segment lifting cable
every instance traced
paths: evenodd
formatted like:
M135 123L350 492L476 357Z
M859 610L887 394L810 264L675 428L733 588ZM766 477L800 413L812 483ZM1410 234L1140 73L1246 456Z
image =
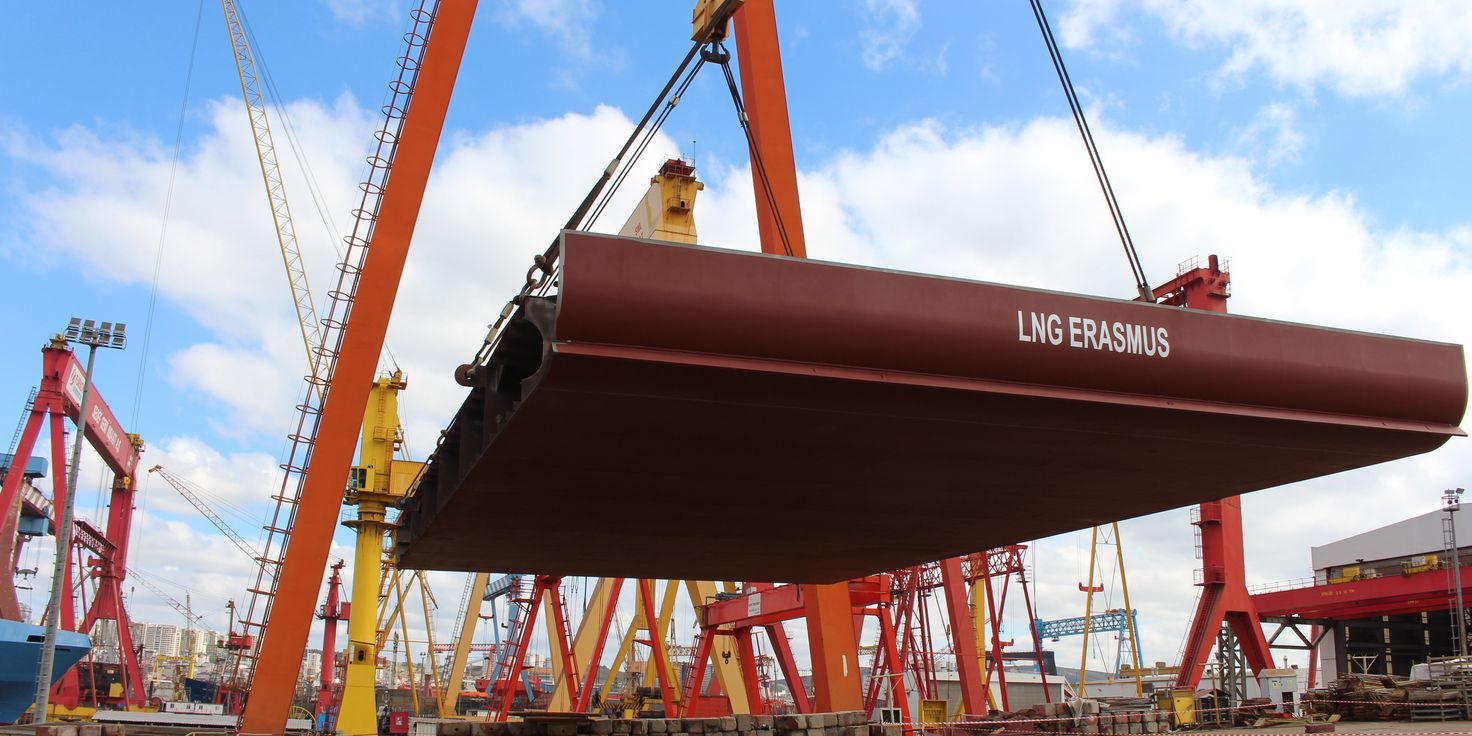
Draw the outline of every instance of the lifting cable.
M753 168L760 180L781 239L785 255L790 256L795 255L772 188L761 154L750 125L749 118L740 93L739 87L730 67L730 54L719 41L712 44L712 49L703 53L703 58L707 58L721 66L730 93L738 114L738 121L747 140Z
M648 126L633 153L606 190L586 221L578 228L583 231L590 231L628 176L647 148L681 100L696 76L707 60L703 52L700 60L689 71L661 110L652 125ZM628 148L628 143L615 161L621 161ZM640 133L636 129L635 136Z
M1153 303L1155 298L1147 280L1141 263L1095 142L1055 39L1039 0L1030 0L1034 15L1048 49L1052 62L1068 101L1074 120L1088 152L1097 180L1105 197L1116 230L1119 236L1136 282L1140 300Z
M175 186L181 155L183 130L186 120L203 11L204 0L198 3L182 97L177 120L173 150L148 303L144 325L144 332L128 427L138 431L138 419L143 400L151 340L173 202ZM143 496L143 505L146 509L146 492Z
M660 126L680 100L680 94L670 96L678 84L680 93L687 89L699 65L687 77L686 72L704 44L697 41L690 48L674 72L614 158L609 163L593 186L565 224L563 230L578 230L586 217L598 202L605 188L623 165L625 157L644 135L644 144L638 149L641 154L654 133L643 135L657 115ZM516 296L509 301L491 326L481 346L469 363L460 367L455 374L458 381L467 386L471 385L471 374L484 360L498 342L502 327L528 295L539 290L543 293L551 287L559 256L560 234L543 253L535 256L533 264L526 274L526 282Z
M719 39L708 43L696 40L623 145L565 224L563 230L591 230L649 145L672 113L706 62L721 66L749 150L753 169L760 181L777 227L786 256L795 255L782 217L734 75L729 64L731 56ZM560 271L560 235L542 254L535 257L522 288L503 308L471 361L457 369L456 378L463 385L472 385L472 373L483 363L499 341L503 327L517 308L530 294L545 295L553 287ZM698 54L699 60L691 67Z

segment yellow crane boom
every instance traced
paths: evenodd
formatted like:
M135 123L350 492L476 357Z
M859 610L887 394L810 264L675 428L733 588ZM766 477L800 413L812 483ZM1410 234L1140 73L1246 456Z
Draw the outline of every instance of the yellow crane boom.
M322 344L322 334L295 230L256 69L256 62L234 0L221 0L243 95L245 101L278 243L292 295L305 349L309 375L313 374L317 348Z

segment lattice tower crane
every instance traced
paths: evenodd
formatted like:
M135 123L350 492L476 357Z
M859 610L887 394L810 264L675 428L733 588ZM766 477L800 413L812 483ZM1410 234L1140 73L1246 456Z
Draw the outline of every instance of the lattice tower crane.
M398 278L448 100L448 90L431 95L433 112L423 131L410 125L407 160L399 155L411 103L420 73L428 52L427 38L440 8L435 0L421 0L405 38L407 50L398 60L399 73L392 83L366 177L359 188L362 193L338 268L338 277L321 322L321 341L311 352L312 367L284 462L282 482L261 549L260 562L239 615L240 634L230 636L235 659L227 694L235 704L251 693L242 714L241 729L269 733L283 730L319 587L325 574L331 538L369 389L382 346ZM386 197L391 166L397 181L409 181L394 190L405 194ZM284 621L268 626L277 602L285 607ZM258 667L269 672L261 687L253 688ZM309 533L295 535L300 516ZM233 19L232 42L236 41L237 14L227 13ZM358 301L360 283L372 298ZM354 331L351 349L345 350L345 335ZM451 15L474 11L472 2ZM376 256L369 256L370 239L374 243ZM428 151L419 150L428 141Z
M148 472L157 473L187 501L193 506L233 543L253 561L259 561L261 555L225 522L198 494L193 484L175 475L160 465L154 465Z
M209 625L197 614L193 612L192 607L180 602L141 575L137 569L129 567L128 572L132 574L132 579L143 586L183 616L189 624L197 626L205 630L209 630Z
M221 0L239 79L252 130L253 137L278 242L300 328L309 371L314 367L316 352L324 341L299 246L283 179L278 161L266 107L262 96L256 61L234 0Z

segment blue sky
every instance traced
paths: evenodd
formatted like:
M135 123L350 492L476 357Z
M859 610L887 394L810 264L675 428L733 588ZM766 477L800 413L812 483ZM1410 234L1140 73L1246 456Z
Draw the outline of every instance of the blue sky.
M1234 308L1251 314L1464 342L1472 223L1465 206L1472 146L1462 131L1472 109L1472 12L1458 3L1362 3L1333 8L1294 2L1185 7L1156 0L1077 0L1045 3L1153 280L1164 280L1181 259L1218 251L1238 268ZM12 4L0 32L7 91L0 113L0 254L12 310L0 333L13 358L0 367L0 422L15 414L38 373L37 348L72 315L129 322L133 344L100 360L101 387L120 416L152 444L147 460L189 471L224 502L259 511L288 422L298 370L288 308L219 5L177 1L59 14L43 4ZM777 2L797 158L814 257L1125 296L1132 287L1037 28L1026 4L868 0ZM470 354L531 253L550 237L688 47L690 2L482 1L390 344L412 380L405 402L411 438L424 448L460 398L447 371ZM406 19L405 3L384 0L244 4L248 19L322 189L333 225L341 231ZM1260 495L1266 519L1249 532L1254 574L1267 581L1306 573L1307 547L1431 505L1441 484L1465 484L1469 453L1457 445L1420 460ZM652 172L660 155L694 152L708 186L698 217L715 244L752 247L744 146L718 74L700 78L643 165ZM143 501L147 530L138 566L195 586L217 608L245 583L235 552L157 482ZM1143 550L1137 585L1152 657L1171 654L1190 603L1190 532L1182 512L1135 521L1138 537L1174 539ZM153 269L197 17L201 19L151 344L136 401ZM1076 536L1046 541L1039 599L1058 616L1071 615L1081 552ZM333 254L299 170L288 164L288 181L315 288L325 294ZM1308 534L1281 519L1287 508L1307 513L1349 492L1361 511ZM139 594L140 616L164 621L170 614ZM194 544L203 552L184 562L161 548Z

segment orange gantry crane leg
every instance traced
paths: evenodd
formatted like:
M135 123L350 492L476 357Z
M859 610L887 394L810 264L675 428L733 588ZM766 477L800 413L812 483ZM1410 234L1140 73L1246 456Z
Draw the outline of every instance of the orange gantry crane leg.
M747 0L733 17L742 94L753 138L752 170L762 252L806 258L804 233L773 0ZM814 706L818 712L861 710L863 701L858 660L858 645L847 581L828 585L802 585L802 590L812 659Z
M358 287L357 297L344 329L340 351L289 542L285 552L271 614L263 635L250 694L238 728L241 734L283 734L307 641L316 597L320 589L357 442L359 430L430 171L477 4L475 0L440 3L405 120Z

